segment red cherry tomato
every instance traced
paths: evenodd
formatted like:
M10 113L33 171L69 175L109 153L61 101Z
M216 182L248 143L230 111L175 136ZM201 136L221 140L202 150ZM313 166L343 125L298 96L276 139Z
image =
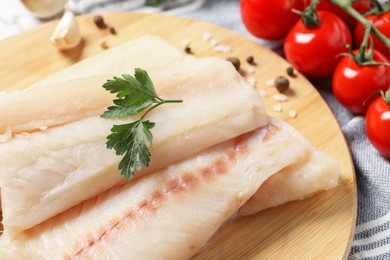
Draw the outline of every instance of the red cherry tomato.
M381 154L390 159L390 107L387 103L382 97L378 97L373 101L368 110L366 116L366 130L368 138L373 145Z
M364 103L375 91L380 90L385 91L390 84L390 67L385 65L361 66L356 64L352 57L346 55L337 66L333 76L332 82L333 92L340 103L352 112L360 114L365 113L370 103L364 104ZM380 62L390 62L389 59L378 51L374 50L373 60ZM356 53L357 51L352 52Z
M317 9L318 11L322 10L331 12L335 14L343 20L349 28L353 28L357 22L357 21L341 8L328 0L322 0L317 4ZM370 9L371 5L371 0L358 0L352 3L352 7L357 11L362 14L366 12ZM311 1L309 0L306 5L309 5Z
M368 20L372 22L379 31L387 37L390 38L390 12L377 16L378 15L369 15L365 17ZM355 26L354 31L354 41L356 45L356 46L360 46L361 42L363 41L365 28L362 24L359 23ZM390 49L385 46L377 37L372 34L371 34L374 44L374 48L378 50L384 54L389 58L390 58Z
M288 34L285 40L284 49L287 60L297 69L308 77L321 78L331 76L336 66L341 59L338 55L349 50L345 46L345 44L351 44L351 36L348 28L340 18L333 14L326 11L319 11L318 15L320 22L319 26L312 28L308 28L300 21L298 21Z
M257 37L272 40L276 40L284 38L295 23L300 19L300 15L293 12L292 9L300 10L302 11L304 7L304 0L241 0L241 15L245 26L250 33Z

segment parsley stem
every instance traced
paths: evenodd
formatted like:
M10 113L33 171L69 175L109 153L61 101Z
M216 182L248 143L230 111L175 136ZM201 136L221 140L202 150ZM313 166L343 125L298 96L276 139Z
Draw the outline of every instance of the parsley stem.
M151 154L150 150L153 149L153 136L151 130L156 124L144 119L152 110L165 103L182 103L182 100L164 100L157 95L152 81L146 71L136 67L134 76L126 74L121 77L115 77L111 80L108 80L102 87L111 93L116 93L116 99L113 106L108 107L101 117L106 118L125 118L136 115L142 111L146 111L140 119L128 124L114 125L111 130L111 134L107 136L107 140L106 145L108 149L115 149L117 155L124 155L118 166L119 169L126 180L132 179L136 171L140 171L142 166L148 167L150 162Z
M183 100L162 100L163 103L183 103Z
M140 119L141 122L146 116L146 115L150 113L153 110L159 106L163 104L170 103L181 103L184 101L182 100L162 100L161 98L161 101L149 108L143 115Z

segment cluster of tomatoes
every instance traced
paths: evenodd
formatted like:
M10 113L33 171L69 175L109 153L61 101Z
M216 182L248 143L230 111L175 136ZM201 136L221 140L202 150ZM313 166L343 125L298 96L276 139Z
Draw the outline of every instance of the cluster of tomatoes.
M387 99L390 99L390 50L376 37L372 36L374 49L372 53L372 59L380 64L374 65L359 65L351 55L347 55L350 51L348 46L355 46L356 50L350 52L356 55L364 37L365 27L342 9L328 0L321 0L316 7L319 24L310 27L310 20L304 24L301 15L291 10L303 11L310 4L310 0L241 0L241 13L244 24L250 33L257 37L270 40L279 40L284 38L284 53L289 63L302 73L309 78L323 78L332 77L332 86L334 94L341 104L355 114L366 114L366 127L368 138L377 149L386 157L390 158L390 101L379 95L374 99L368 98L374 93L380 91L384 92L389 89ZM390 12L379 15L369 15L364 18L371 21L382 34L390 39ZM369 11L372 6L370 0L358 0L353 2L352 7L361 14Z

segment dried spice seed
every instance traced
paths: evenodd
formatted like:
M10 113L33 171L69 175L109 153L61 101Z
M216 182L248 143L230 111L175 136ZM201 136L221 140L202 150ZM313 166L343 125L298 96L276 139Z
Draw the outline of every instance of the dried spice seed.
M274 85L280 93L284 93L289 87L289 81L286 77L282 76L280 76L275 79Z
M186 46L185 49L184 49L187 54L192 54L192 49L188 46Z
M100 45L102 49L108 49L109 47L105 41L103 39L101 42L100 40Z
M255 65L254 58L253 56L248 56L246 59L246 60L248 63L253 65L254 63Z
M287 75L291 77L295 77L296 76L293 68L292 67L288 67L286 70Z
M260 89L259 91L259 95L262 97L264 97L268 96L267 92L263 89Z
M211 39L210 44L210 45L215 47L216 46L218 45L218 41L214 39Z
M275 79L268 79L266 82L266 86L273 87L275 83Z
M113 27L111 27L108 29L111 34L116 35L117 33L115 28Z
M249 74L253 74L255 71L254 67L250 66L246 68L248 69L246 70Z
M292 118L296 118L297 116L297 112L294 110L293 110L289 112L289 116Z
M284 102L288 101L288 97L286 95L279 93L281 94L277 94L273 95L273 99L280 102Z
M224 53L228 53L232 51L231 47L226 45L218 45L214 47L214 50L218 52Z
M278 106L277 104L273 106L274 111L276 112L280 112L280 114L283 110L283 109L279 104Z
M107 26L104 21L103 17L101 15L97 15L93 17L93 20L95 24L98 28L103 29L107 27Z
M235 57L230 57L226 59L227 61L231 62L237 71L239 71L241 63L239 59Z
M208 41L212 39L212 35L208 32L207 32L203 34L203 40Z
M254 87L256 87L256 79L253 77L248 77L247 79L250 84Z

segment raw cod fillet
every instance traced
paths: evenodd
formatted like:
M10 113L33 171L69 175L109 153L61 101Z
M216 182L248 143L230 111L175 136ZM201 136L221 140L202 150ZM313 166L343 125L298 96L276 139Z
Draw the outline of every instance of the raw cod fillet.
M312 196L318 192L330 189L338 185L339 179L339 164L337 160L322 151L316 150L312 154L307 161L297 163L288 166L271 176L263 183L255 194L242 206L238 212L238 217L242 217L254 214L271 207L275 207L292 201L301 200Z
M267 117L257 94L236 72L230 63L214 58L197 59L186 56L159 38L146 36L109 50L72 66L36 84L27 90L0 94L0 111L16 112L14 119L0 112L0 139L3 132L3 142L0 146L0 185L2 189L5 231L0 240L0 259L128 259L130 255L135 259L187 259L199 252L222 225L230 220L297 199L301 199L338 184L338 163L325 154L314 149L307 140L287 124ZM124 183L117 169L119 160L113 151L105 149L105 139L112 125L135 120L107 120L97 117L112 101L113 97L100 87L105 80L115 75L133 72L134 67L144 68L150 74L159 94L165 98L183 99L185 103L166 106L150 114L150 119L158 124L154 130L154 148L151 166L142 170L132 182ZM34 104L43 96L48 96L52 100L38 109L23 109L17 100L27 100ZM78 95L81 86L84 91L85 99ZM114 59L118 61L113 64L105 61ZM51 108L56 104L62 104L56 109Z
M0 92L0 134L9 131L10 133L9 137L3 141L11 140L13 134L17 134L23 132L28 132L48 129L46 128L77 120L90 116L102 114L106 108L115 97L115 96L106 91L101 86L111 77L107 76L95 76L66 81L55 84L42 87L31 88L9 92ZM44 97L44 102L41 101Z
M184 53L162 39L151 35L146 35L136 38L112 48L105 50L100 53L86 59L80 61L58 72L54 73L33 85L33 87L51 85L62 81L97 75L116 75L132 71L135 67L139 67L149 71L154 71L163 70L172 66L177 66L181 63L183 58L187 57Z
M112 102L115 97L101 86L109 79L118 74L113 73L72 79L46 85L33 86L27 89L9 92L0 92L0 134L5 135L3 141L11 140L13 134L43 130L50 127L72 122L91 116L100 115ZM178 61L168 64L164 68L157 70L150 69L148 72L153 80L157 92L161 97L196 95L200 92L207 92L228 87L238 87L238 85L246 85L230 63L220 59L211 57L199 59L187 55ZM133 67L128 67L128 73L133 74ZM256 96L255 90L250 91ZM44 96L45 102L41 102ZM74 66L79 67L78 63Z
M19 135L0 145L0 184L3 201L2 205L4 232L12 235L31 227L67 209L112 187L123 179L117 170L120 159L113 151L107 149L105 143L112 125L127 123L135 119L117 120L108 120L95 116L82 119L42 131ZM189 61L185 68L164 72L169 73L171 78L176 78L171 86L164 80L165 98L183 99L183 103L165 105L149 114L147 118L157 124L152 131L154 138L154 148L151 165L143 169L139 176L159 169L218 143L225 141L264 125L268 122L262 102L253 87L243 80L230 63L216 58L206 58ZM205 79L211 78L216 72L227 76L212 82L199 85ZM206 70L203 65L214 65Z
M314 148L294 130L286 124L273 119L270 124L234 139L215 146L199 154L156 173L136 180L119 187L115 187L39 225L21 233L13 239L3 234L1 245L5 248L4 255L11 259L23 258L34 259L127 259L130 254L132 259L188 259L198 252L220 227L224 223L235 215L239 208L251 198L266 179L290 165L304 162L310 158Z

